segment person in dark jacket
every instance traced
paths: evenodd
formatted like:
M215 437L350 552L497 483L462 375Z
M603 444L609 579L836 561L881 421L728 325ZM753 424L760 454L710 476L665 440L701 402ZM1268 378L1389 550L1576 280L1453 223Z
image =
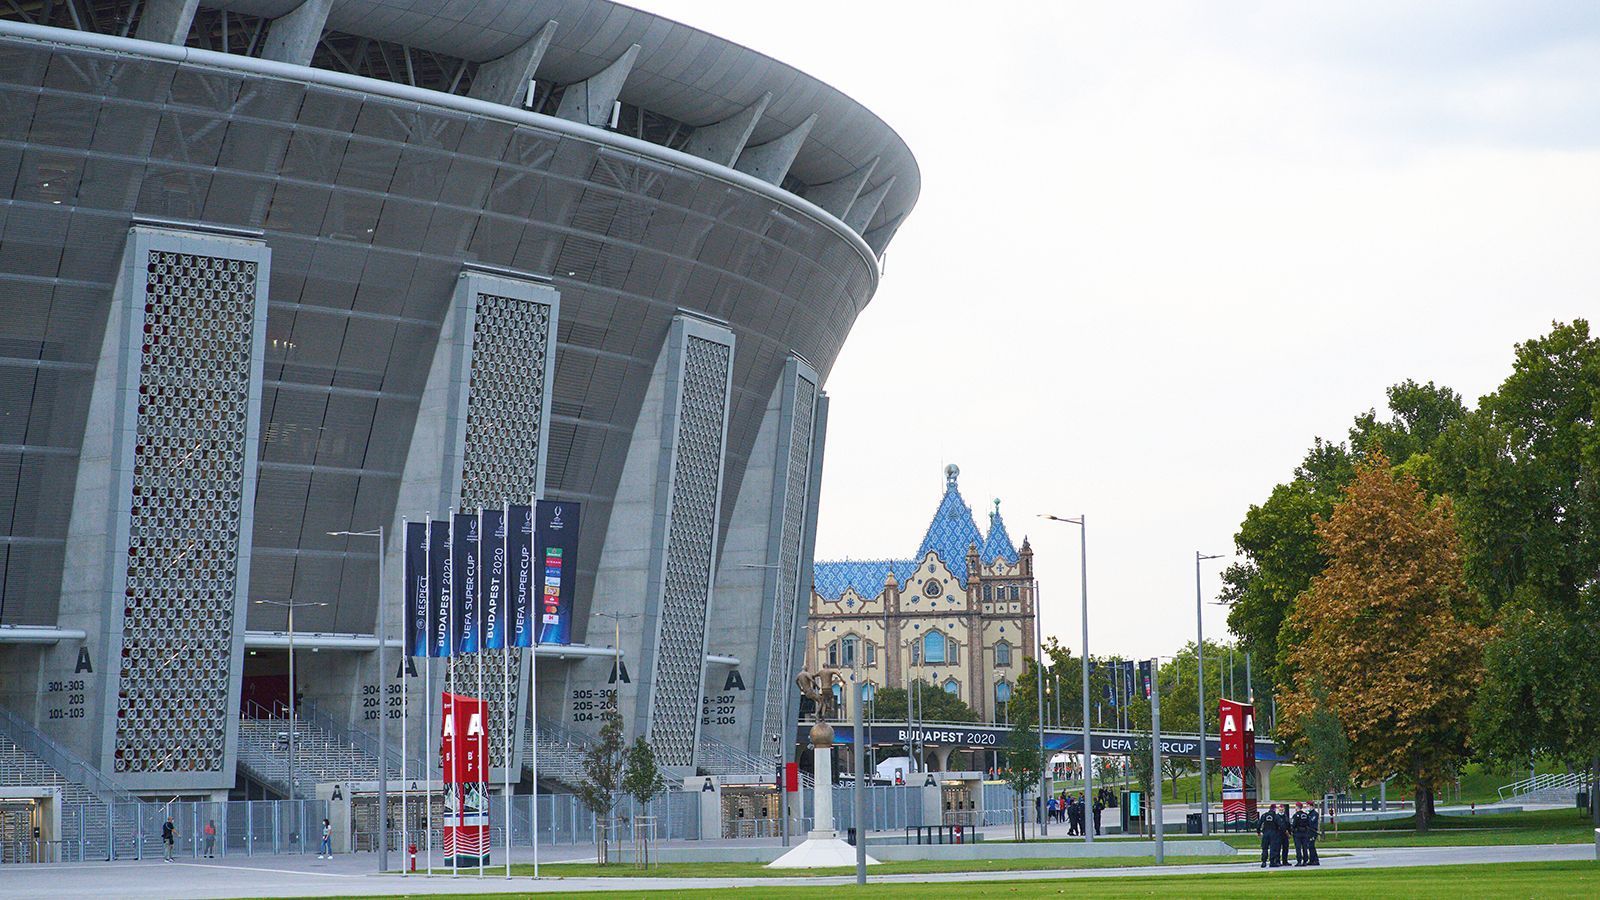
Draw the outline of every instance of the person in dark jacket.
M1276 825L1276 806L1275 804L1259 815L1256 826L1256 830L1260 836L1260 867L1266 868L1271 864L1276 865L1275 841Z
M164 823L161 830L161 835L164 851L164 861L169 862L173 861L175 845L176 831L175 825L170 815Z
M1319 866L1320 862L1317 850L1316 843L1320 833L1320 814L1314 805L1310 805L1307 811L1309 825L1308 830L1308 866Z
M1285 803L1278 812L1275 822L1276 827L1275 838L1275 851L1273 865L1277 867L1283 867L1288 865L1288 852L1291 836L1291 818L1289 805Z
M1303 802L1297 802L1290 817L1290 833L1293 843L1295 854L1294 866L1301 867L1307 864L1308 856L1308 849L1307 833L1309 829L1309 822Z

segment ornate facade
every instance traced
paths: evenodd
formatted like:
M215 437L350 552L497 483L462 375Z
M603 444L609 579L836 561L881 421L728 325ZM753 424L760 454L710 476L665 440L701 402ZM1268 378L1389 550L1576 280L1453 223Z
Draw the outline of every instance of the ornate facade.
M987 533L980 531L958 488L959 467L947 466L945 492L914 557L907 559L819 562L815 564L805 662L808 669L864 667L870 695L881 687L907 688L909 681L921 680L961 697L987 721L995 720L1034 647L1034 585L1032 550L1025 538L1019 550L1011 540L995 499ZM852 715L848 701L840 706L845 717Z

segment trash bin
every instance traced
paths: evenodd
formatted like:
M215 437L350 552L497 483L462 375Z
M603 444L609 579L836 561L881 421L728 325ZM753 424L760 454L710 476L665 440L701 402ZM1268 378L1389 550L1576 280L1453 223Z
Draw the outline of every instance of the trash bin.
M1186 815L1186 833L1191 834L1202 834L1202 818L1200 813L1190 813Z
M1576 796L1576 808L1583 810L1589 809L1589 796L1587 791L1579 791Z
M851 827L847 829L847 834L846 841L849 845L854 846L856 845L856 828Z

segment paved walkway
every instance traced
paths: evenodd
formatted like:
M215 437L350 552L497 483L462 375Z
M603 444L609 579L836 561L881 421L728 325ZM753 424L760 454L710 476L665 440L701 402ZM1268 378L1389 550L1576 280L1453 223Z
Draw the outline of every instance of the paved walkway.
M815 877L740 879L589 878L556 879L451 877L418 877L375 874L372 854L356 854L323 861L310 857L273 857L238 860L163 863L158 861L21 866L0 868L0 898L49 898L97 896L136 898L324 897L357 895L462 894L569 891L643 891L668 889L750 887L781 885L826 886L853 884L853 877ZM1401 848L1338 851L1350 855L1325 858L1325 868L1352 868L1595 859L1595 848L1587 844L1475 847ZM1149 867L1109 869L870 876L874 882L894 883L1120 877L1155 874ZM1164 866L1159 874L1247 872L1268 878L1278 875L1247 864Z

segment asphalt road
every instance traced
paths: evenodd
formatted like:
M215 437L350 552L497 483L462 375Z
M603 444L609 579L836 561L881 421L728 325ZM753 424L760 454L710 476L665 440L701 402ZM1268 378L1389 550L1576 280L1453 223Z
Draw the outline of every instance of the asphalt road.
M372 856L364 854L329 860L301 857L163 863L158 861L18 866L0 868L0 898L49 898L97 896L127 898L323 897L356 895L459 894L552 891L630 891L794 885L825 886L851 884L854 877L730 879L603 878L516 879L438 876L425 878L372 873ZM1347 856L1327 857L1323 866L1360 868L1594 859L1597 851L1590 844L1520 846L1340 849ZM1150 867L1113 869L871 876L881 882L1030 880L1044 878L1101 878L1156 874ZM1185 874L1215 872L1254 872L1267 879L1279 874L1248 864L1164 866L1159 874Z

